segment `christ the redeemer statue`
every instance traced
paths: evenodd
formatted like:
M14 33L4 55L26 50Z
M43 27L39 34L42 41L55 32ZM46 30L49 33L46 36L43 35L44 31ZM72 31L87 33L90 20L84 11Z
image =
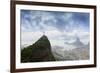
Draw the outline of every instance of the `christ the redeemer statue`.
M45 31L43 31L43 35L45 35Z

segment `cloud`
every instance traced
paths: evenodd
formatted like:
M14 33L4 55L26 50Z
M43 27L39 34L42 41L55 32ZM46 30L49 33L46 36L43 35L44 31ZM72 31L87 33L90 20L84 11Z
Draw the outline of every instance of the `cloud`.
M26 27L26 31L38 31L42 30L40 31L52 30L51 28L55 29L53 30L57 29L61 31L67 30L65 31L71 31L79 28L89 30L89 14L87 13L79 13L65 12L61 12L47 11L30 10L21 10L21 27L24 27L24 30L22 29L23 32L25 29ZM82 27L84 28L81 28Z
M30 45L36 42L43 34L43 33L38 31L36 32L27 32L25 31L21 33L21 45Z
M58 45L64 47L65 47L67 46L63 43L66 42L74 42L77 36L78 37L79 37L81 41L85 44L87 44L89 41L90 34L89 33L89 14L87 13L78 13L72 12L74 13L70 12L62 12L46 11L30 10L21 10L21 43L22 45L27 44L29 45L32 44L38 40L43 34L44 31L45 33L45 34L49 39L52 46Z
M67 32L63 31L65 32L62 32L58 30L49 30L45 32L45 34L48 38L51 44L51 46L59 46L67 48L65 47L69 48L67 47L72 48L75 48L72 46L70 47L70 45L66 45L65 42L71 43L75 42L77 37L81 40L80 41L84 43L84 44L88 44L90 38L88 37L90 37L89 32L83 31L79 31ZM24 31L26 32L22 32L21 35L21 43L22 47L24 45L29 45L35 43L43 34L43 32L41 31L28 32Z

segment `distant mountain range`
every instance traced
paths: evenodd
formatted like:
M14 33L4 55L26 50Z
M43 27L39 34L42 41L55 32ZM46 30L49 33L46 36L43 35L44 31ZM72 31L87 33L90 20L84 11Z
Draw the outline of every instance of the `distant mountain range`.
M71 43L65 42L65 44L72 45L78 48L86 46L80 41L80 40L77 36L75 41Z
M75 46L73 47L75 48L68 50L69 49L65 47L65 49L63 50L64 47L60 47L58 44L58 46L54 46L52 47L53 49L53 55L54 55L56 59L60 61L60 60L64 61L65 60L85 60L89 59L89 50L90 46L88 45L91 43L89 43L86 45L83 44L78 37L77 37L75 41L72 43L67 43L69 42L64 43L68 46L69 45Z

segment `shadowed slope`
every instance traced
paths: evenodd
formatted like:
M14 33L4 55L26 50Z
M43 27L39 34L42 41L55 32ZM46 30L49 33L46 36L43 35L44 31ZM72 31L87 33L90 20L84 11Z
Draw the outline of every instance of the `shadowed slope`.
M21 62L37 62L50 61L55 61L55 59L51 51L51 46L49 41L47 37L48 36L43 35L40 39L33 44L25 48L21 51Z

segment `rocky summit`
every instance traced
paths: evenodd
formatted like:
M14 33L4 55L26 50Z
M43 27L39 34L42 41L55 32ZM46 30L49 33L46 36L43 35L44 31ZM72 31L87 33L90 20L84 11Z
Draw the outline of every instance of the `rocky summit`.
M53 55L51 50L51 46L49 41L47 37L48 36L43 35L40 39L33 44L28 46L21 50L21 62L40 62L51 61L55 61L55 59Z

